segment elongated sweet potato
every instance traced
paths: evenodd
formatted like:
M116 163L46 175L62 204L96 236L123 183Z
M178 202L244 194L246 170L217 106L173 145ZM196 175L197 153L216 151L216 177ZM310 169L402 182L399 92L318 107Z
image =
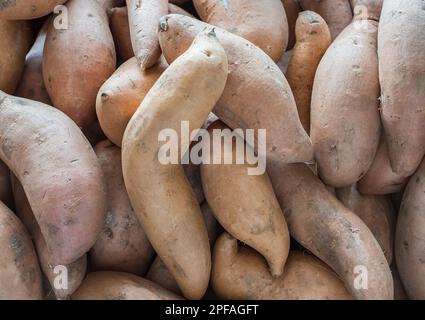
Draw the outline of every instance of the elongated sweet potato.
M274 61L278 61L286 49L288 42L288 23L285 11L281 0L234 0L230 1L212 0L194 0L193 2L197 12L202 20L208 23L229 31L250 41L269 55Z
M168 0L126 0L127 4L131 39L134 54L137 59L142 70L145 70L153 66L159 58L161 54L161 50L158 41L158 25L160 18L168 13Z
M273 61L262 51L244 39L221 29L216 28L217 36L224 48L229 60L229 75L226 86L222 96L214 109L214 113L227 125L233 129L239 128L246 129L267 129L267 155L270 160L289 162L303 162L313 160L311 142L300 121L297 112L294 98L291 90L283 74ZM209 25L200 21L179 15L169 15L161 19L159 38L163 53L169 63L173 61L188 48L196 35Z
M96 118L95 104L97 92L105 80L114 72L116 63L115 47L108 23L108 18L104 8L97 1L71 0L67 2L68 14L68 29L64 30L57 29L52 23L48 29L43 58L43 77L48 92L54 106L68 115L81 127L89 126Z
M372 20L363 20L362 22L366 27L359 28L355 19L339 36L328 49L320 63L316 73L313 89L311 108L311 134L320 177L328 185L335 187L345 187L353 184L362 178L372 164L378 147L381 129L379 113L379 88L377 46L377 22ZM338 74L332 73L338 69Z
M107 212L105 225L89 255L91 267L94 271L99 270L117 271L126 272L138 275L144 275L152 261L154 256L154 251L145 234L131 206L125 186L122 172L121 155L121 150L106 139L95 146L95 151L97 155L105 177L107 189Z
M14 204L11 185L10 176L10 172L9 168L5 165L3 161L0 160L0 201L10 208L13 208L13 202Z
M273 276L278 276L282 274L289 251L289 235L288 228L267 173L259 175L248 175L248 168L255 165L249 165L245 157L245 164L225 164L226 151L223 143L222 146L220 164L213 163L209 164L201 164L201 175L204 192L208 203L221 226L234 237L252 247L265 257L267 261ZM218 120L207 129L211 137L214 130L227 130L231 134L228 128ZM236 145L232 143L231 155L233 159L237 159ZM211 160L215 156L211 147Z
M112 35L114 40L115 46L118 56L122 61L126 61L134 56L134 54L131 42L129 25L128 18L128 12L126 7L121 7L117 8L113 8L108 11L109 19L110 26Z
M312 11L305 11L299 14L296 24L296 43L287 69L286 76L293 92L297 107L299 116L302 124L307 133L310 131L310 111L312 92L314 80L317 68L324 54L331 43L331 37L328 26L321 16Z
M98 234L103 226L105 214L105 187L102 172L93 149L73 121L61 112L52 107L33 101L6 95L0 91L0 118L2 125L0 129L0 157L16 176L23 186L28 199L51 254L52 263L67 264L73 262L89 250L95 242Z
M25 57L29 48L31 40L31 30L29 24L24 21L11 21L0 19L0 37L2 44L2 48L0 51L0 90L4 91L10 94L13 94L19 81L23 71L25 63Z
M64 3L68 0L8 0L3 0L0 4L0 20L26 20L38 18L47 15L53 11L56 6Z
M353 15L349 0L298 0L303 10L309 10L314 11L321 15L328 24L331 34L333 41L351 21L353 17Z
M163 72L168 66L167 62L163 59L156 65L148 70L142 71L138 65L137 59L133 57L118 68L106 82L102 86L99 91L97 96L96 107L97 116L103 131L110 140L117 145L121 146L123 135L128 123L136 110L148 92Z
M293 251L289 255L284 274L276 278L271 276L264 260L258 253L248 247L238 247L238 241L225 232L218 239L214 248L212 278L212 284L214 291L220 299L239 300L337 300L351 299L343 283L331 269L318 259L306 253Z
M390 198L386 196L372 195L363 195L358 192L355 185L352 186L335 190L339 200L349 209L361 218L371 231L380 245L386 257L389 265L391 264L393 257L394 238L396 217L394 209Z
M21 79L15 92L16 96L45 103L51 105L51 102L45 86L42 71L42 62L47 30L52 19L48 19L43 25L31 49L26 57L25 66Z
M379 28L378 40L379 72L381 88L381 97L382 109L381 116L387 140L389 157L393 171L398 174L406 177L411 175L417 168L425 154L425 70L425 17L424 2L420 0L395 0L393 1L384 1Z
M102 271L104 272L97 272L89 273L87 277L83 282L80 288L73 294L72 299L75 300L180 300L182 298L173 293L168 291L149 281L140 277L127 273Z
M389 267L384 254L379 244L364 222L357 216L340 203L306 165L302 164L285 165L279 164L269 164L268 169L276 194L286 218L291 235L303 246L331 267L344 282L346 287L355 299L393 299L393 281Z
M22 186L14 175L12 175L13 194L15 201L16 213L27 229L32 237L39 260L41 269L47 278L54 293L56 298L61 299L67 299L80 285L86 274L87 260L87 256L85 254L74 262L65 265L66 271L61 269L61 272L67 272L66 285L62 282L60 287L56 285L55 280L60 274L55 272L57 266L50 261L50 255L47 246L29 203Z
M169 290L177 294L181 294L181 291L176 281L160 258L157 256L154 261L150 267L146 277L148 279L164 288ZM217 223L212 211L206 202L204 202L201 207L202 214L208 233L209 240L211 248L212 246L213 248L216 238Z
M42 277L35 251L28 232L16 216L0 201L0 245L1 249L0 270L0 300L34 300L43 299L42 281Z
M404 193L397 221L395 245L395 251L397 267L402 281L408 295L412 299L425 299L425 288L423 284L423 280L425 276L425 217L423 210L425 203L425 161L422 162L415 174L411 177Z
M298 0L282 0L282 3L284 7L287 18L288 24L288 45L286 50L288 50L292 49L295 44L295 28L299 13L301 12L301 8L298 2Z
M403 190L408 180L408 178L393 172L388 153L388 149L385 135L381 134L379 146L372 164L367 172L358 183L358 188L361 193L376 195L397 193Z
M160 134L165 128L176 133L181 131L182 121L188 121L190 132L201 127L222 93L226 82L228 70L226 54L217 39L213 30L209 29L201 33L195 40L190 48L165 71L149 92L127 126L123 140L123 169L125 182L132 205L152 245L176 280L184 295L191 299L198 299L202 297L208 285L211 265L207 233L196 198L180 164L162 164L160 160L165 156L160 154L161 144L158 140ZM180 154L185 154L189 146L179 148Z

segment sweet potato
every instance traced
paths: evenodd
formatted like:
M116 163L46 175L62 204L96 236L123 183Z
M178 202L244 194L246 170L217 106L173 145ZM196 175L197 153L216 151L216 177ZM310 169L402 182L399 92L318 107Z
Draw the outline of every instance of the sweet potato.
M176 281L160 258L156 257L154 261L150 267L146 277L148 279L164 288L169 290L177 294L181 294L180 289ZM202 214L208 233L209 240L210 246L214 246L215 241L216 237L216 229L217 223L212 211L206 202L204 202L201 207Z
M43 60L43 77L48 92L54 106L68 115L81 127L89 126L96 119L95 104L97 92L105 80L114 72L116 63L115 47L108 23L108 18L103 7L95 1L77 0L71 0L67 2L68 14L68 29L62 30L55 28L53 22L49 27L45 44Z
M358 188L361 193L366 194L379 195L396 193L403 190L408 180L409 179L392 171L391 164L389 158L387 145L385 135L381 134L379 146L372 164L367 172L358 183Z
M268 54L274 61L278 61L286 49L288 42L288 23L285 11L281 0L265 0L261 1L255 0L235 0L231 1L211 0L193 0L194 5L198 14L203 21L221 28L233 33L248 40Z
M154 256L154 251L145 234L131 206L125 186L122 172L121 155L121 150L106 139L95 146L95 151L97 155L105 177L107 189L107 212L105 225L96 242L89 254L90 262L93 271L102 270L127 272L139 275L144 275L152 261Z
M161 54L161 50L158 41L158 25L160 18L168 13L168 0L127 0L129 24L132 46L134 54L137 59L142 70L145 70L153 66L159 58Z
M180 132L181 121L188 121L190 131L200 128L222 93L226 82L228 70L226 54L217 39L213 30L209 29L199 34L189 49L166 70L148 93L130 121L124 134L122 150L124 179L132 205L152 245L176 280L184 295L190 299L198 299L202 297L208 285L210 270L210 252L206 228L202 220L199 205L180 164L161 164L158 151L161 147L158 136L163 129L170 129ZM188 150L183 147L178 149L182 155Z
M411 177L404 193L397 221L395 245L395 253L397 266L400 276L409 298L414 299L425 299L425 287L422 282L425 276L425 217L423 210L425 203L425 161L422 162L415 174Z
M317 68L324 54L331 43L331 37L328 26L321 16L312 11L305 11L299 14L296 24L296 43L287 69L286 76L294 95L300 119L307 134L310 130L310 111L312 92L314 80Z
M298 2L298 0L282 0L282 3L284 7L287 18L288 24L288 45L286 50L288 50L292 49L295 44L295 31L296 21L300 12L301 12L301 8Z
M331 269L318 259L306 253L293 251L289 255L284 274L276 278L271 276L264 260L258 253L248 247L238 247L238 241L225 232L218 239L215 246L213 256L212 285L214 291L220 299L241 300L342 300L351 299L343 283Z
M33 240L38 257L41 269L48 280L56 298L61 299L67 299L80 285L86 274L87 260L86 254L75 261L65 266L67 274L67 288L60 288L55 285L55 279L59 276L55 272L56 265L50 261L50 255L40 229L31 208L22 186L13 174L12 177L13 193L15 201L16 213L23 223L29 232Z
M55 7L59 5L63 4L68 0L12 0L14 1L7 0L3 0L0 4L0 20L26 20L38 18L47 15L53 11Z
M394 172L405 177L409 176L416 170L425 154L425 70L425 17L424 2L420 0L396 0L392 1L384 1L379 27L378 41L379 71L381 90L381 99L382 107L381 118L386 135L391 166Z
M333 41L351 21L353 17L353 15L349 0L298 0L303 10L309 10L314 11L321 15L328 25L332 36Z
M10 96L0 91L0 117L2 124L0 128L0 157L15 175L22 184L49 250L51 254L52 263L61 264L68 264L75 261L90 249L95 242L98 234L103 226L105 214L105 188L102 172L93 149L73 121L61 112L52 107L38 102Z
M108 12L111 31L114 41L118 56L122 61L126 61L134 56L134 54L131 42L129 25L128 18L128 12L126 7L121 7L117 8L113 8L110 10Z
M118 68L106 82L102 86L97 94L96 107L97 116L103 131L110 140L117 145L121 146L123 135L128 123L136 110L148 92L169 64L162 58L159 63L150 69L143 71L139 68L137 59L133 57Z
M4 300L8 299L15 300L37 300L43 298L42 281L42 277L37 258L31 239L26 229L15 215L0 201L0 246L2 249L0 263L0 300Z
M0 37L2 44L2 48L0 51L0 90L4 91L10 94L13 94L19 81L23 71L25 63L25 57L29 48L31 40L31 29L27 21L9 21L0 19Z
M336 194L339 200L349 209L362 219L371 231L380 245L386 257L389 265L391 264L393 257L394 238L396 217L394 209L390 198L386 196L372 195L363 195L358 192L356 187L354 184L353 186L339 189L336 190Z
M15 92L16 96L45 103L51 105L51 102L45 86L42 71L42 64L45 40L48 27L52 19L48 19L43 25L31 49L28 53L26 57L24 70L20 81Z
M182 298L167 290L162 288L151 282L135 275L121 272L116 272L104 271L102 272L97 272L89 273L80 288L73 294L72 299L75 300L180 300Z
M245 164L224 164L225 150L222 143L221 158L221 164L201 164L201 175L204 192L208 203L221 226L234 237L252 247L266 258L272 275L277 277L282 274L289 251L289 234L287 225L278 202L274 194L272 185L266 172L260 175L248 175L247 169L251 166L245 159ZM211 137L214 130L229 130L222 122L218 121L210 126L208 130ZM233 143L231 153L236 160L236 147ZM211 147L211 160L215 156Z
M13 208L13 197L10 178L10 172L9 168L5 165L3 161L0 160L0 201L10 208Z
M309 161L313 158L311 141L302 126L297 113L295 101L291 90L283 74L273 61L262 51L244 39L221 29L216 28L217 36L224 48L229 60L229 75L225 90L222 96L214 109L214 113L227 125L233 129L239 128L246 129L267 129L267 155L270 160L289 162L302 162ZM188 48L196 35L209 25L200 21L179 15L169 15L161 19L159 37L163 53L169 63L173 61Z
M273 184L275 192L286 218L290 233L299 243L331 267L344 282L346 287L355 299L393 299L393 281L389 267L384 254L373 234L361 219L344 206L329 192L325 186L305 164L286 165L273 163L268 165L269 174ZM367 290L362 282L357 282L367 270Z
M328 185L335 187L343 187L352 185L362 178L372 164L378 147L381 129L379 110L379 87L377 47L377 22L372 20L362 20L365 27L359 28L355 19L339 36L328 49L322 59L317 70L313 88L311 108L311 134L320 177Z

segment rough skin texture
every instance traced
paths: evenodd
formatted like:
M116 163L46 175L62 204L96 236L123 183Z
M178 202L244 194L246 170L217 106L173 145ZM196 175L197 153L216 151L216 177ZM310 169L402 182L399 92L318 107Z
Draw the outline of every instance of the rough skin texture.
M228 71L226 54L217 39L213 30L208 28L197 37L190 48L165 71L149 92L130 121L124 134L122 150L124 179L132 205L152 245L176 280L185 296L190 299L200 299L207 289L211 267L210 252L207 233L195 195L180 164L161 164L159 157L159 149L165 144L158 141L159 133L164 129L171 129L180 134L181 121L188 121L190 132L201 127L222 93L226 82ZM185 154L189 146L179 148L180 154Z
M52 107L33 101L6 95L0 91L0 118L3 125L0 128L0 157L16 176L23 186L33 211L52 256L52 262L59 264L69 264L79 258L93 246L98 234L103 226L105 214L105 187L102 172L93 149L74 122L61 112Z

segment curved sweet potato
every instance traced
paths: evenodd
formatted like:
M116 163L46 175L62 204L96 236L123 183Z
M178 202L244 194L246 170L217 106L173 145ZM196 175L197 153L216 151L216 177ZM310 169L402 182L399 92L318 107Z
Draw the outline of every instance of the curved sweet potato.
M31 29L27 21L11 21L0 19L0 37L2 44L2 48L0 51L0 90L4 91L10 94L13 94L17 86L23 71L25 63L25 57L29 48L32 36L31 33Z
M103 83L115 70L116 60L115 47L108 23L108 18L103 7L95 1L77 0L71 0L67 2L68 14L68 29L64 30L56 29L52 22L47 32L43 60L43 77L48 92L54 106L68 115L81 127L89 126L96 118L95 104L97 92Z
M278 61L286 49L288 42L288 23L285 11L281 0L234 0L230 1L212 0L193 0L196 10L202 20L208 23L226 30L246 39L261 49L271 57L274 61Z
M312 160L313 152L311 142L299 119L293 94L283 74L274 62L263 52L246 40L222 29L216 28L217 36L224 48L229 60L229 76L222 96L214 109L214 113L227 125L233 129L239 128L246 129L267 129L267 155L270 160L289 162L303 162ZM189 47L195 36L209 24L180 15L168 15L161 20L159 37L163 53L169 63L173 61Z
M357 299L393 299L393 281L389 267L384 254L373 234L361 219L344 206L329 192L325 186L305 164L284 165L280 164L269 164L268 169L276 194L286 218L291 235L303 246L331 267L343 281L353 297ZM367 290L363 283L357 282L359 275L366 276L367 270Z
M123 140L123 169L125 182L132 205L152 245L176 280L185 296L191 299L198 299L202 297L208 285L211 264L207 233L195 195L188 182L181 164L162 164L160 151L162 143L158 141L159 134L165 129L180 132L182 121L188 121L190 131L200 128L222 93L226 82L228 72L226 55L213 30L210 29L199 34L189 49L166 70L148 93L127 126ZM178 148L182 155L188 151L186 147Z
M395 246L395 251L397 267L402 281L408 295L412 299L425 299L425 287L423 281L425 274L425 217L423 210L425 203L425 161L422 162L415 174L411 177L404 193L400 209L397 220Z
M386 196L370 195L361 195L357 190L355 185L352 186L335 190L339 200L349 209L361 218L371 231L380 245L386 257L389 264L391 264L393 257L394 238L396 217L395 211L390 198Z
M56 6L64 3L68 0L17 0L9 1L5 0L0 2L0 20L26 20L38 18L47 15L53 11Z
M158 25L160 18L168 13L168 0L126 0L127 3L131 41L134 54L137 59L142 70L145 70L153 66L157 61L161 55L161 51L158 40Z
M381 134L379 146L372 164L367 172L358 183L358 190L362 193L376 195L397 193L403 190L408 180L408 178L393 172L389 158L387 145L385 135Z
M52 107L33 101L6 95L0 91L0 119L3 124L0 128L0 157L16 176L23 186L28 199L51 254L52 263L67 264L73 262L89 250L95 242L98 234L103 226L105 214L105 188L102 172L93 149L73 121L61 112Z
M286 73L287 80L293 92L301 122L306 132L310 132L310 111L312 92L314 80L317 68L324 54L331 43L331 37L328 26L321 16L312 11L305 11L300 13L296 23L296 41Z
M86 254L75 261L65 266L67 271L67 288L57 288L55 285L55 280L58 275L54 272L56 266L50 261L50 257L47 246L29 203L22 186L14 175L12 174L13 195L14 195L16 209L16 213L26 227L33 239L39 260L40 265L42 270L49 282L53 292L58 299L67 299L80 285L86 274L87 260Z
M315 257L305 253L293 251L289 254L283 275L276 278L271 276L264 260L258 253L248 247L238 247L238 241L225 232L218 239L214 248L212 277L211 277L213 289L219 298L233 300L345 300L351 298L343 283L331 269Z
M15 215L0 201L0 243L2 257L0 261L0 300L38 300L43 298L42 281L42 277L37 258L31 239L26 229Z
M379 110L379 87L377 45L377 21L364 20L365 28L358 28L355 21L348 26L344 30L332 44L323 57L317 70L313 88L311 108L311 134L320 177L328 185L335 187L344 187L352 185L362 178L373 162L378 146L381 129ZM339 71L334 75L335 70Z
M425 15L424 4L422 0L395 0L391 1L384 1L379 27L378 42L379 74L382 93L381 97L382 109L381 116L387 140L389 157L393 171L402 176L407 177L414 173L425 155L425 104Z
M353 15L349 0L298 0L303 10L309 10L314 11L321 15L328 25L331 33L332 39L333 41L338 36L347 25L349 25L353 17Z
M295 28L299 13L301 12L301 8L298 2L298 0L282 0L282 3L284 7L287 18L288 24L288 42L287 51L292 49L295 44Z
M151 282L138 276L126 273L104 271L102 272L97 272L89 273L87 277L83 282L79 289L72 295L72 300L180 300L182 298L167 290L162 288Z
M121 146L123 135L128 123L136 110L148 92L163 72L168 66L167 62L163 59L156 65L148 70L142 71L138 65L137 59L133 57L118 68L106 82L102 86L97 94L96 107L97 116L103 131L110 140L117 145Z
M131 206L125 186L122 172L121 155L121 149L117 147L107 140L105 140L96 145L95 150L105 177L107 189L107 212L105 225L96 242L89 254L90 264L93 271L102 270L127 272L138 275L144 275L152 261L154 256L154 251L145 234Z

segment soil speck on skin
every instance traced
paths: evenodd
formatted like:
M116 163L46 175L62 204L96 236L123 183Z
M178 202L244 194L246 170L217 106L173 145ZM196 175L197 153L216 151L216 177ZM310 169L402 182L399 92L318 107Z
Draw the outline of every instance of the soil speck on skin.
M50 235L54 236L58 233L59 229L56 225L52 224L48 224L47 226L48 232Z
M14 251L16 259L22 257L24 250L23 244L21 239L16 236L12 236L12 237L9 244L11 249Z
M6 9L10 7L16 6L16 0L3 0L1 1L0 2L0 11Z

